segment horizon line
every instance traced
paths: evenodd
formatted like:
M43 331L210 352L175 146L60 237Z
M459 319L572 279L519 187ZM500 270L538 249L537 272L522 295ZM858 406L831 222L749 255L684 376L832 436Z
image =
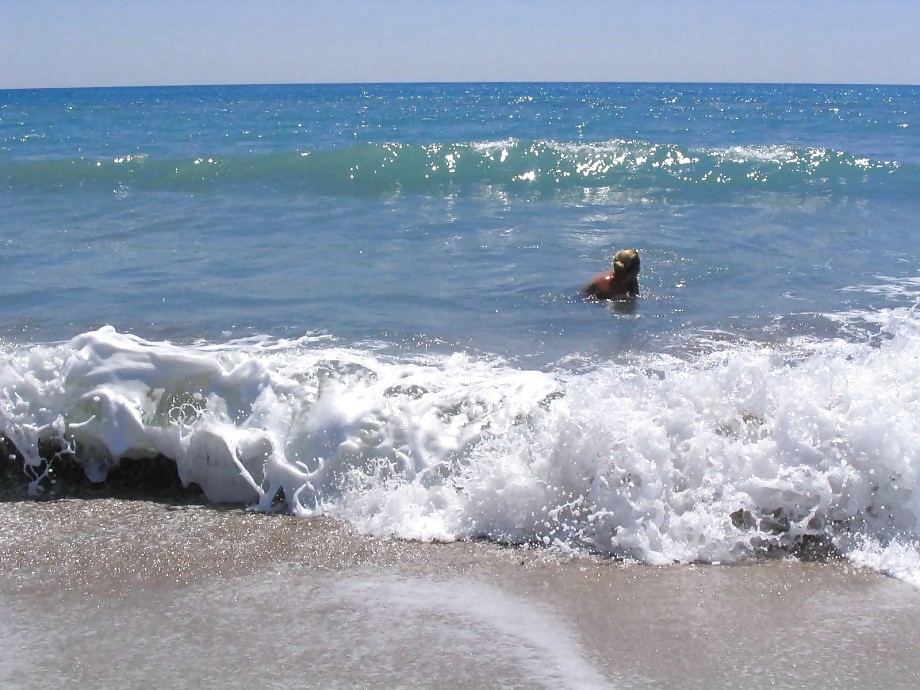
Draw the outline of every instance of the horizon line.
M557 80L442 80L346 81L286 82L232 82L196 83L198 82L131 84L33 86L0 86L0 91L80 90L170 88L247 87L339 86L450 85L476 84L481 85L505 85L576 84L637 85L666 85L711 86L722 85L755 86L870 87L894 87L917 88L920 84L905 82L852 82L774 81L749 81L737 80L721 81L699 80Z

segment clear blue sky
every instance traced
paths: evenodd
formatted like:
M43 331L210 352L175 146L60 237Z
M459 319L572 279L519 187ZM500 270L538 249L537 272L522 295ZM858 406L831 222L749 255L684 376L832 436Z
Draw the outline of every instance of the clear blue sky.
M445 81L714 81L920 84L920 2L915 0L650 0L629 2L613 0L251 0L0 0L0 88L172 84Z

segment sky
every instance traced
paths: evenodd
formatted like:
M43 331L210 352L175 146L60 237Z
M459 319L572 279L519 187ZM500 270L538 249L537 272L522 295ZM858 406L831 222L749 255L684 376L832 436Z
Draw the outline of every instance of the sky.
M915 0L555 0L79 0L0 0L0 88L256 83L488 81L745 82L920 84L920 3Z

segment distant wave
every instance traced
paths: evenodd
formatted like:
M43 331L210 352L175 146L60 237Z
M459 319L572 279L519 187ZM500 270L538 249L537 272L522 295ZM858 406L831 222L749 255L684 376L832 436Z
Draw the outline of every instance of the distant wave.
M915 190L920 174L918 165L876 160L826 148L782 145L739 146L711 149L696 149L673 144L620 140L586 143L510 140L419 145L395 143L363 144L320 150L203 156L179 159L159 159L141 153L102 159L17 159L0 156L0 185L12 190L51 190L94 189L103 191L158 190L184 192L214 192L241 187L254 191L285 194L298 193L365 196L471 194L497 190L510 195L562 195L621 188L642 193L705 193L803 190L851 193L861 185L888 185L893 190Z

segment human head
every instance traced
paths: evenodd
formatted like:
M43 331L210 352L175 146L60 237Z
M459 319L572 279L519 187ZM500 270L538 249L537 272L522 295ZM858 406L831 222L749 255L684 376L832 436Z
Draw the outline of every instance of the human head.
M637 250L631 249L622 249L615 254L614 263L614 268L617 273L631 273L638 274L640 266L640 259Z

